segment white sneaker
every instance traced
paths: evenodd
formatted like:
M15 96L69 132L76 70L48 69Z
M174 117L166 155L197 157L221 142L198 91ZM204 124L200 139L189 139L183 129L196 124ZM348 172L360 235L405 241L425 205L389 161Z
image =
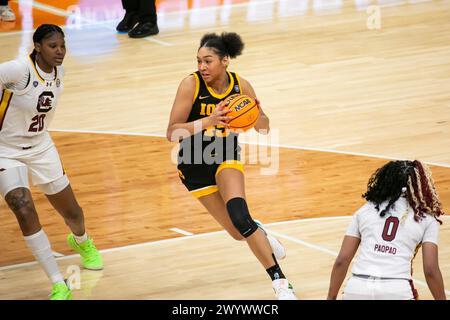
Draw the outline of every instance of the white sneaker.
M8 5L4 6L0 6L0 20L8 22L12 22L16 20L16 17L14 13Z
M286 256L286 251L284 247L280 241L272 235L268 234L263 225L259 220L254 220L255 222L258 226L265 234L266 235L271 247L276 259L279 260L283 260Z
M275 294L277 298L277 300L298 300L293 289L292 285L290 285L287 279L279 279L272 281L272 286L275 292Z

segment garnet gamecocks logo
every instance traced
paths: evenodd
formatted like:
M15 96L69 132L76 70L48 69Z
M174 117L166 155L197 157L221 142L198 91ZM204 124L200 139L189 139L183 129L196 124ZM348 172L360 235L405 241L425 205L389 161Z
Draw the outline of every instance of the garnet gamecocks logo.
M45 91L39 96L38 100L37 109L38 112L43 112L45 113L51 110L54 96L53 92L49 91Z

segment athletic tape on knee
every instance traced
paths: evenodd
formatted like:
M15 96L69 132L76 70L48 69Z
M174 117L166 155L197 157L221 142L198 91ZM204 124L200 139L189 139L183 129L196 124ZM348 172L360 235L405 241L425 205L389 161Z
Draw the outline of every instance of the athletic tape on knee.
M233 224L243 237L247 238L255 232L258 228L258 226L251 217L245 199L241 198L233 198L227 202L227 209L231 220Z

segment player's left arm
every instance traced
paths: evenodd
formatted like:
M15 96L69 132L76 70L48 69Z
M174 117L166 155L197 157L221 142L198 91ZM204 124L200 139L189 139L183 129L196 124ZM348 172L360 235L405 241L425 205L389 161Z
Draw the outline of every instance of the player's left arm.
M257 121L255 125L255 130L262 134L268 134L270 130L269 118L268 117L264 112L261 106L261 104L259 100L256 96L256 94L253 88L249 82L241 77L240 80L241 85L242 89L242 93L251 97L254 98L260 111L260 113Z
M360 242L360 238L355 237L346 235L341 246L341 249L337 258L334 264L331 275L329 289L327 299L330 300L335 300L337 297L340 288L345 278L350 264L359 246Z
M438 247L436 243L430 242L425 242L422 244L423 264L423 268L425 276L426 281L431 293L436 300L446 300L446 296L443 279L439 266L438 257Z

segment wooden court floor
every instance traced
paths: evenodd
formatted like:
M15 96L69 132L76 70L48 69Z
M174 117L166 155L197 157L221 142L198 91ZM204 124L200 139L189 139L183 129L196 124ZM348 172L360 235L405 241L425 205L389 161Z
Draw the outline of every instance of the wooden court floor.
M81 271L81 289L75 293L78 299L168 299L201 298L220 299L271 299L272 292L263 270L243 243L231 240L180 183L170 156L173 145L162 138L134 136L53 132L54 138L76 194L85 212L87 228L99 248L104 250L106 268L103 272ZM269 165L246 165L247 196L253 216L268 224L270 229L286 246L289 254L283 267L297 285L300 297L306 299L323 299L326 294L329 274L351 214L363 203L361 197L370 174L387 160L343 154L283 148L279 150L279 171L276 175L262 176L260 171ZM2 246L0 281L0 299L44 299L48 292L48 284L45 275L35 263L25 245L14 217L2 202L2 224L0 228L0 242ZM44 227L56 252L66 256L59 261L62 269L70 277L73 265L78 265L78 260L65 243L68 229L47 202L44 196L35 191L36 204ZM449 168L431 167L445 208L450 202ZM450 279L448 226L446 222L441 229L441 268L447 283ZM416 280L424 284L419 256L414 263ZM32 280L33 290L22 291L21 286ZM421 286L422 297L429 298L428 288ZM179 234L174 228L194 234L190 236ZM250 156L250 145L243 145ZM234 282L239 283L240 292ZM208 273L208 279L201 278ZM106 289L112 285L114 290Z
M0 25L0 63L30 51L31 30L44 21L63 25L69 50L65 62L65 88L52 126L52 134L77 197L85 213L88 231L104 254L106 268L100 272L81 270L81 287L74 292L75 299L274 299L266 273L244 245L229 238L181 184L171 157L177 147L164 138L168 117L177 86L183 77L195 70L195 55L200 37L207 32L239 31L246 44L243 56L232 62L232 69L251 81L271 121L273 133L268 142L261 138L250 142L272 145L268 148L243 144L246 155L258 158L257 163L246 163L246 192L252 215L265 223L287 248L289 256L281 263L301 299L325 299L331 268L351 214L363 204L361 196L371 173L390 159L420 159L430 164L445 211L450 207L450 78L447 71L450 66L450 47L445 40L450 34L450 4L445 1L379 1L336 1L330 2L281 0L263 1L157 1L160 35L136 41L113 31L121 14L120 5L114 4L107 11L106 1L39 1L30 7L19 1L10 1L19 16L14 25ZM0 299L46 299L50 289L48 281L26 247L15 219L1 199L0 209ZM65 275L69 277L79 262L65 243L68 229L40 193L32 188L42 223ZM440 261L447 292L450 287L449 219L444 218L440 239ZM414 278L422 299L432 298L425 284L419 254L414 263ZM367 29L367 5L379 6L382 19L381 29ZM67 12L69 6L78 6L81 19L75 20Z

